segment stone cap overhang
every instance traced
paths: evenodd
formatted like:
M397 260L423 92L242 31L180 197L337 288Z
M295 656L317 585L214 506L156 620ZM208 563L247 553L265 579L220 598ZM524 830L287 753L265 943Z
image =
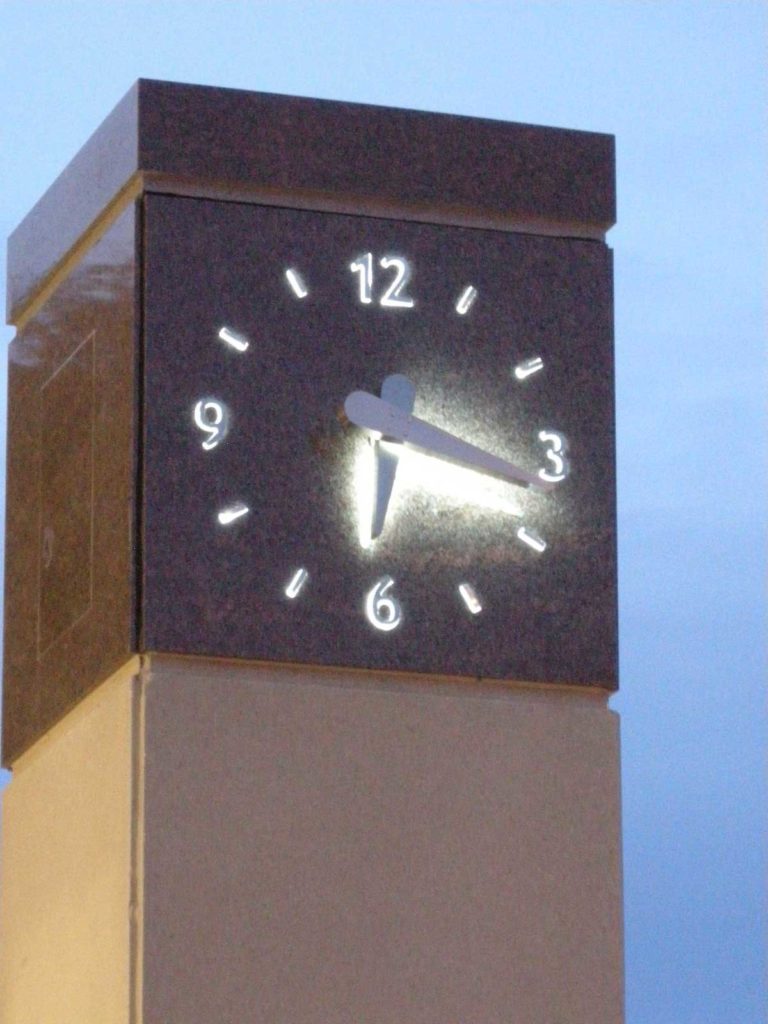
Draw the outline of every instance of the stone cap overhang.
M87 236L145 191L231 200L600 240L615 221L615 147L612 135L383 107L141 79L136 82L12 234L8 244L7 318L14 324Z

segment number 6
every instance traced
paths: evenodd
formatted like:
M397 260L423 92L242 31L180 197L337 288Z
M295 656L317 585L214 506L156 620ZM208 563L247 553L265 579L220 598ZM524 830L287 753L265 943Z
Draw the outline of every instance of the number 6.
M365 613L369 621L376 629L387 632L396 629L402 621L402 609L398 599L388 594L395 583L391 576L383 576L371 589L366 596L365 605Z

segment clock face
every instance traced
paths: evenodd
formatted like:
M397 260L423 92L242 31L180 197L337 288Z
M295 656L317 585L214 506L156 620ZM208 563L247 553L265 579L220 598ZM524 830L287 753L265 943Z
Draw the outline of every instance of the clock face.
M145 199L145 254L142 631L144 649L292 662L613 686L616 672L616 630L613 393L610 254L602 243L232 203L154 196Z

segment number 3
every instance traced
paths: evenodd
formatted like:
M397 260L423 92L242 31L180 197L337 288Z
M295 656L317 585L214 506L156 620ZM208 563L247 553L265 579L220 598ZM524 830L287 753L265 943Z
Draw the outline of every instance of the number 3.
M538 439L547 446L544 454L551 464L551 472L546 469L540 469L538 474L541 479L550 482L558 482L564 480L570 472L570 465L567 457L568 443L565 437L557 432L546 430L541 430L538 435Z

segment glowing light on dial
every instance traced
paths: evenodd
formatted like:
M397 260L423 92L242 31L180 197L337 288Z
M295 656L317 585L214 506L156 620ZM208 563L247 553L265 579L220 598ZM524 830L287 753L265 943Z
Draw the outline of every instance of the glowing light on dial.
M520 519L524 514L519 493L506 482L485 477L469 469L451 464L399 444L391 445L399 454L398 473L388 508L386 525L381 540L389 538L408 505L409 499L431 494L440 507L474 509L482 512ZM354 523L361 548L373 551L380 541L372 539L371 533L375 488L375 445L361 439L354 458L351 484L355 515ZM385 448L390 446L390 442L379 440L378 444Z
M285 588L284 592L287 597L292 600L298 596L305 585L309 577L308 571L302 567L296 571L288 584Z
M218 333L218 338L240 353L245 352L249 346L249 342L245 339L233 333L229 328L225 326L220 329Z
M368 620L375 628L381 631L388 632L395 630L402 622L402 609L398 599L391 594L394 583L392 576L384 576L373 586L366 596L365 603L365 613Z
M306 298L309 293L303 279L299 273L294 268L288 268L285 272L285 276L294 294L300 299Z
M242 502L238 502L233 505L220 511L217 516L218 522L222 525L229 525L244 516L251 510Z
M427 491L440 497L453 505L480 508L518 518L523 515L521 507L510 495L515 493L507 482L486 477L469 468L459 466L419 451L385 441L379 441L382 447L394 446L399 454L398 477L396 486L400 495L407 490L415 493Z
M372 536L372 522L373 514L376 470L374 445L366 441L359 446L354 468L354 490L356 498L357 522L358 537L360 545L363 549L370 549L374 542Z
M462 582L458 587L458 591L466 607L471 614L476 615L482 611L482 605L473 587L468 582Z
M517 380L522 381L543 369L544 365L543 360L539 356L534 356L523 361L514 368L514 375Z
M517 531L517 535L518 539L538 553L543 553L547 546L546 542L535 532L524 527L520 527Z
M477 297L477 290L473 285L468 285L460 295L455 305L456 312L460 315L466 315L474 303Z

